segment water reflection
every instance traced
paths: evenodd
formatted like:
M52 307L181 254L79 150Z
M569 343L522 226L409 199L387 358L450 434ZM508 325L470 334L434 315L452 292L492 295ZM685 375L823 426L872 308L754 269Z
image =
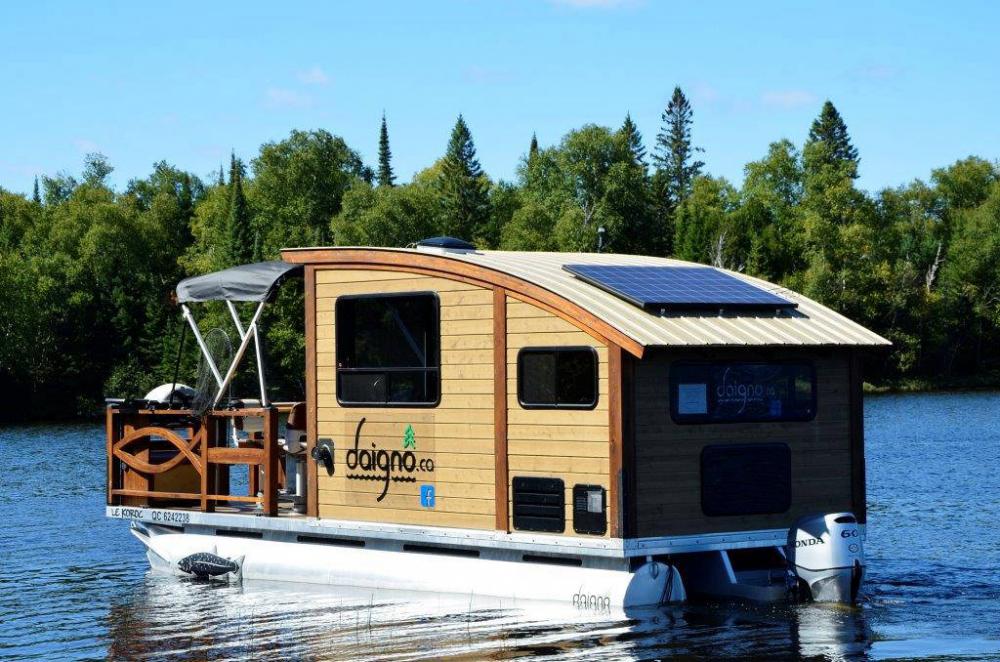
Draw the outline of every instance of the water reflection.
M424 659L431 650L436 658L458 657L472 659L558 655L569 660L612 656L642 658L688 655L731 657L787 655L792 650L805 657L854 659L870 650L873 638L864 610L809 605L766 608L741 605L693 605L625 613L588 613L565 605L491 598L245 581L242 585L200 582L150 573L132 592L111 605L106 621L109 634L108 658L115 659L168 655L186 659L242 659L276 655L298 659Z

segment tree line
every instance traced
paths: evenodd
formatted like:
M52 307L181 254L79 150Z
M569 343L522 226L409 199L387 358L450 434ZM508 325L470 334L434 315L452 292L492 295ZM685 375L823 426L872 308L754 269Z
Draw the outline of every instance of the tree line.
M533 135L512 181L490 178L480 164L470 128L460 114L440 159L401 184L393 166L388 125L384 114L379 129L377 163L370 167L343 139L324 130L294 131L283 141L265 143L248 164L234 154L227 169L203 178L160 161L147 176L116 191L107 183L113 166L100 154L87 155L80 176L63 173L37 178L30 196L0 189L0 378L0 419L56 417L97 411L104 395L132 396L173 378L181 320L170 296L178 279L243 263L277 258L282 247L313 245L405 246L427 236L448 235L473 241L478 247L512 250L595 251L671 256L755 275L805 293L891 339L894 347L869 359L868 381L895 386L997 385L1000 372L1000 165L975 155L931 172L930 178L871 193L856 187L860 156L836 107L827 100L800 146L786 139L772 143L762 158L747 164L741 186L707 173L703 151L692 142L693 108L679 87L667 104L651 151L628 113L618 128L587 124L544 147ZM302 294L289 287L264 319L272 385L292 396L303 392ZM208 305L204 328L227 325L226 310ZM197 358L190 350L180 364L181 381L193 379Z

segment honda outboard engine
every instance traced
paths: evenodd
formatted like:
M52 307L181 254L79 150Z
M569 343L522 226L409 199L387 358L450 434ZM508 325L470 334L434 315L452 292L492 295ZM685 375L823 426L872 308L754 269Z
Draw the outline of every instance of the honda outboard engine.
M808 588L813 600L820 602L852 603L857 599L864 572L864 555L861 531L855 516L850 513L825 514L802 517L790 531L788 542L788 558L793 572Z

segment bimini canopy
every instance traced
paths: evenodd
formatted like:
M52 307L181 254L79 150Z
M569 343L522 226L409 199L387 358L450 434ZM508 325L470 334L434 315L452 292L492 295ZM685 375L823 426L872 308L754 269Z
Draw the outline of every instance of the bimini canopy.
M233 267L228 269L182 280L176 287L178 303L203 302L207 301L260 302L267 301L280 284L288 278L302 275L304 266L280 261L271 261Z

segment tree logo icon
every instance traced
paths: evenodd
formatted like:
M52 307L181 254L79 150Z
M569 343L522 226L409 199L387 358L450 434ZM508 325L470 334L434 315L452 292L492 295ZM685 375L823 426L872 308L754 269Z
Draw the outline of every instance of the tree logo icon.
M416 449L415 434L411 424L407 426L404 432L403 443L403 449Z

